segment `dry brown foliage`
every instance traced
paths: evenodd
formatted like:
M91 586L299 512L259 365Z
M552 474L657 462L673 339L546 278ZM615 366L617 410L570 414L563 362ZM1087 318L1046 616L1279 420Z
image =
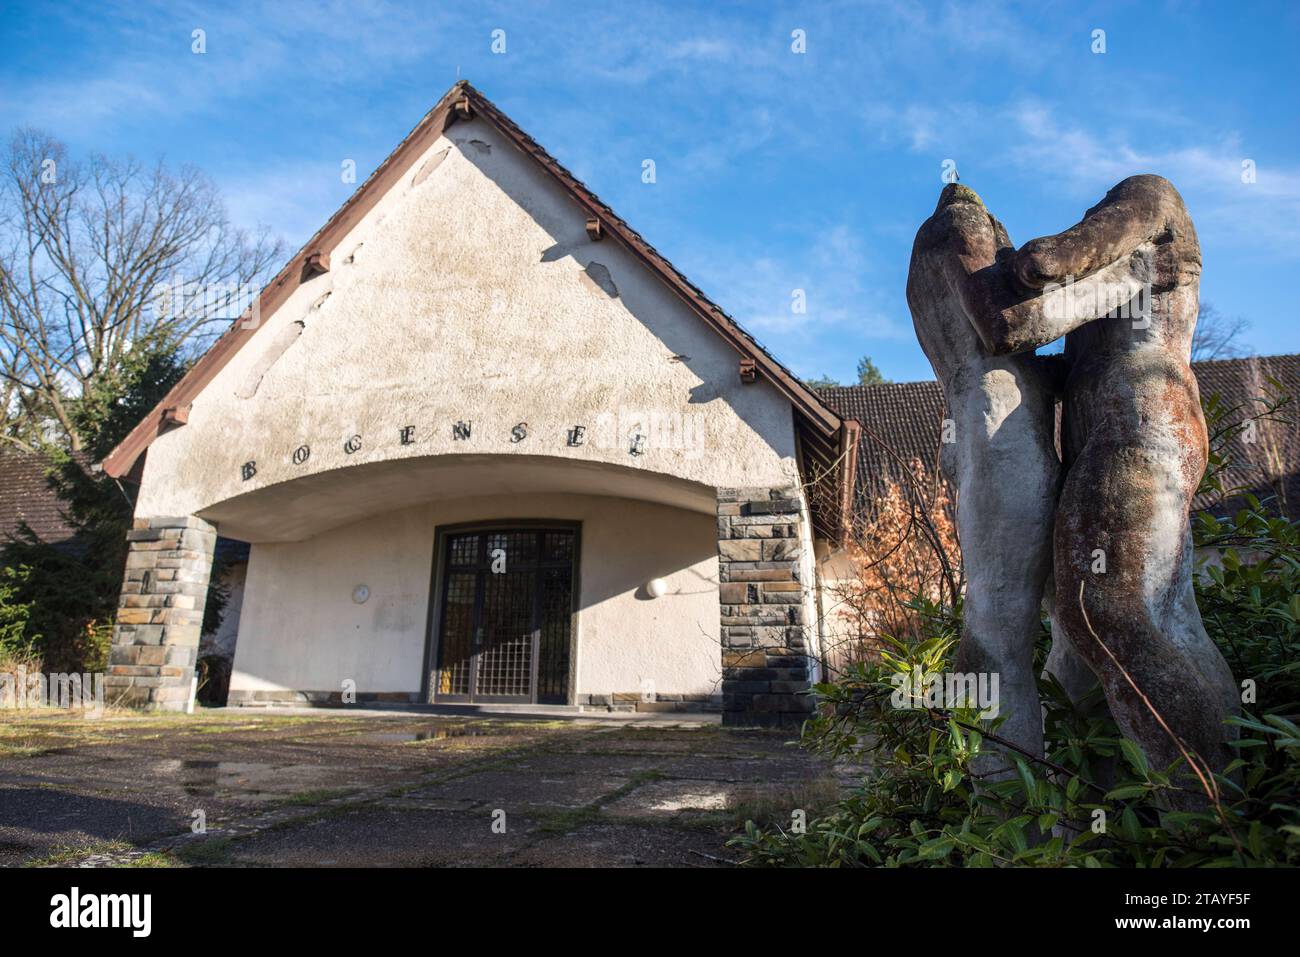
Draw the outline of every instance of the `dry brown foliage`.
M881 492L855 514L845 552L852 573L838 580L824 582L825 607L830 623L826 659L833 675L846 666L878 655L881 634L901 638L917 638L923 627L921 617L912 605L917 598L940 604L951 604L962 588L954 503L946 484L935 480L934 473L913 460L906 481L886 480Z

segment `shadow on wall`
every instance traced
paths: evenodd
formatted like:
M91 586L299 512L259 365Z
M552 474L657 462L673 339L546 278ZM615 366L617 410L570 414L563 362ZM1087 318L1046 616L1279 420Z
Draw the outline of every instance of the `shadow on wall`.
M247 543L219 537L215 548L213 573L217 576L214 589L210 590L209 601L214 600L213 591L225 596L217 625L202 634L198 655L198 702L208 706L224 706L227 700L235 653L248 567L249 547Z
M421 663L428 651L432 589L435 554L435 532L519 524L580 523L580 552L573 606L584 619L579 640L611 667L637 659L661 669L670 661L694 662L697 678L703 655L719 674L716 516L702 512L605 496L552 495L523 498L517 495L440 500L353 522L302 541L257 545L256 566L244 608L236 688L243 689L247 680L306 690L337 687L338 675L357 676L358 691L412 691L422 680ZM652 600L647 586L658 578L668 585L662 595ZM369 587L368 600L357 603L353 590L363 584ZM638 683L630 681L613 690L634 691Z

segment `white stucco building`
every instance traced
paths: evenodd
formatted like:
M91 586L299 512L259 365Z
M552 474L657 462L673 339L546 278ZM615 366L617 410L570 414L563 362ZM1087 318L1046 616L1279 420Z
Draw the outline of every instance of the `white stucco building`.
M721 706L728 722L798 721L811 703L797 695L815 671L818 643L814 539L834 540L853 477L855 427L827 407L473 87L458 83L264 291L255 311L232 328L103 464L110 474L138 483L136 519L110 669L112 694L122 700L173 709L187 704L215 535L251 542L231 684L231 703L369 700L463 704L507 702L672 709Z

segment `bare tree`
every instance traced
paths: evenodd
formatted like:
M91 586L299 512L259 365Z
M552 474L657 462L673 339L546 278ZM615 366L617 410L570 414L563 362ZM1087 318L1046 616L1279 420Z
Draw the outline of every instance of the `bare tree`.
M1251 323L1242 317L1228 317L1208 302L1201 302L1193 339L1191 357L1193 361L1200 361L1238 357L1248 353L1248 348L1240 340Z
M0 174L0 372L3 425L0 439L24 447L51 440L76 450L82 446L73 415L77 403L117 368L133 346L148 341L152 346L177 348L183 356L193 355L248 306L260 282L285 256L282 243L270 240L265 230L253 235L231 224L214 184L197 169L187 166L172 173L161 161L152 166L95 155L82 163L70 158L63 144L38 130L17 130Z

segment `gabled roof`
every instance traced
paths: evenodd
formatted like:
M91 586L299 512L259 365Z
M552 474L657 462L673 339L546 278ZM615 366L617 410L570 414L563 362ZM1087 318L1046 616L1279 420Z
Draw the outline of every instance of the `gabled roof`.
M300 250L262 292L259 303L261 324L247 329L242 316L219 338L147 417L104 459L104 470L117 478L137 473L148 445L167 428L182 426L191 402L310 274L309 259L334 247L393 185L397 184L447 127L460 119L479 119L491 124L499 133L557 182L608 238L618 242L662 280L693 311L736 350L739 359L747 359L793 406L803 455L812 466L829 456L828 467L844 453L847 432L842 418L787 369L630 226L472 86L462 80L451 89L317 233ZM813 516L824 533L830 533L838 522L833 516ZM845 493L852 487L845 474Z
M945 398L938 382L931 381L828 388L818 390L825 401L845 418L859 421L861 430L854 497L856 511L866 514L889 482L902 483L908 479L913 461L931 475L937 467ZM1284 412L1290 422L1259 424L1257 441L1246 443L1240 435L1229 440L1225 486L1249 489L1261 498L1276 494L1289 515L1300 516L1300 411L1294 405ZM1226 419L1234 423L1261 408L1257 400L1265 396L1267 379L1275 379L1300 404L1300 355L1280 355L1196 362L1192 364L1203 400L1218 395L1224 411L1237 410ZM1198 497L1194 508L1232 509L1234 502L1218 503Z

